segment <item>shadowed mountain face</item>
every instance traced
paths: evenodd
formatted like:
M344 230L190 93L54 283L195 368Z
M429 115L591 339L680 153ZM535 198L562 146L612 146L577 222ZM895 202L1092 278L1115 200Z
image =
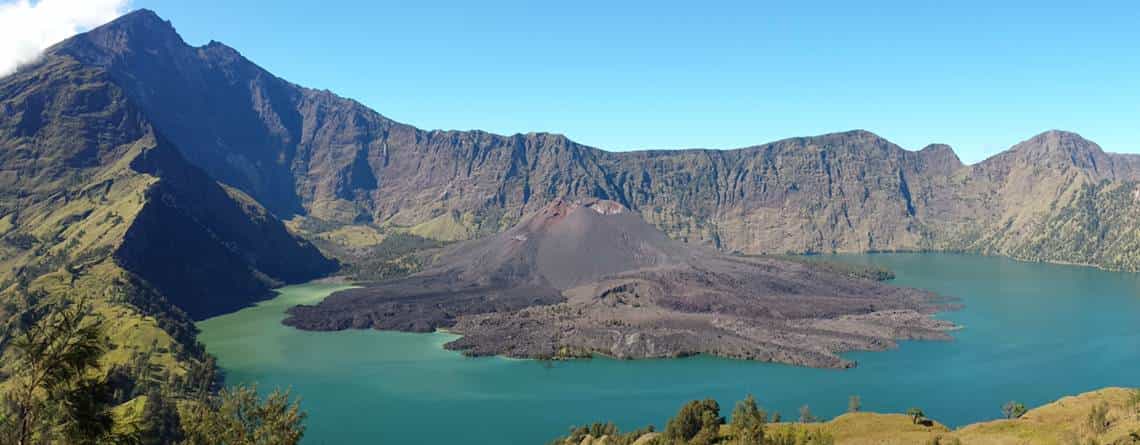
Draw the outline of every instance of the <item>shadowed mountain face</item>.
M0 122L0 217L4 221L0 236L0 289L32 289L35 279L62 268L78 276L114 269L144 282L195 319L233 310L269 295L269 289L285 282L305 281L333 271L337 267L306 242L291 235L278 220L244 193L219 184L184 158L171 141L162 135L105 70L51 53L37 65L0 80L0 109L5 114Z
M836 354L848 350L878 350L893 346L896 338L944 339L951 325L926 316L938 307L930 293L830 274L802 264L770 259L736 257L674 241L616 202L592 200L574 202L558 199L500 234L451 246L438 253L429 267L411 277L335 293L317 305L294 307L285 323L304 329L327 330L367 328L427 331L446 327L465 336L446 346L476 355L498 354L519 357L557 357L601 353L624 358L670 357L702 353L820 367L852 366Z
M940 144L909 152L865 130L792 139L736 150L689 150L612 153L577 144L560 135L537 133L503 136L477 131L425 131L390 120L352 100L291 84L263 70L227 46L214 42L198 48L185 45L170 24L144 9L56 46L50 52L103 70L188 159L214 177L243 191L283 218L298 215L332 224L418 224L446 214L462 215L463 233L477 236L502 231L557 197L608 199L629 208L673 238L744 253L948 249L1004 254L1026 259L1059 260L1128 269L1140 268L1140 255L1121 251L1105 257L1046 251L1037 237L1061 238L1063 243L1079 243L1051 221L1068 218L1057 210L1082 206L1073 200L1108 180L1114 189L1134 190L1140 167L1137 156L1109 154L1073 133L1046 132L977 165L964 166L949 147ZM1112 205L1085 210L1098 220L1135 219L1135 206L1115 200ZM1090 221L1066 220L1081 232L1096 235Z

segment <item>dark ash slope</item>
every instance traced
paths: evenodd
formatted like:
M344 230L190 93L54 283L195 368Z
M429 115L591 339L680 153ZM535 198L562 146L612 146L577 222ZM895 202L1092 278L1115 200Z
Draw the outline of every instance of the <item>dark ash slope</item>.
M898 338L944 339L950 326L927 317L936 308L933 294L824 273L805 265L772 259L735 257L689 246L670 239L616 202L591 200L583 202L557 200L509 230L493 236L452 246L439 253L432 267L408 278L336 293L318 305L294 307L285 323L302 329L325 330L367 328L421 331L448 328L465 336L446 346L476 355L499 354L520 357L554 357L601 353L624 358L670 357L702 353L820 367L841 367L853 365L835 354L847 350L876 350L891 347Z

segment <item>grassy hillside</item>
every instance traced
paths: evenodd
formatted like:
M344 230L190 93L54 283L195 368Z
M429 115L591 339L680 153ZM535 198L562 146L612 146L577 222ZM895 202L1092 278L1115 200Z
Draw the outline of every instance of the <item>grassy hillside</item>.
M127 403L155 390L176 398L190 397L193 388L214 388L213 365L196 340L193 319L246 306L282 283L312 279L335 270L337 264L323 257L311 244L290 234L280 221L244 193L221 185L184 159L176 148L156 130L104 70L81 65L71 57L49 54L40 61L0 81L0 230L0 393L24 381L29 369L13 345L61 308L85 306L100 338L107 342L94 373L113 390L107 397L114 403Z
M1113 270L1140 270L1140 258L1136 254L1140 249L1140 189L1135 181L1105 181L1094 183L1082 183L1065 201L1059 201L1019 243L996 247L999 252L1018 259L1036 261L1067 262L1099 266Z
M0 209L6 227L0 239L0 294L4 303L0 316L4 344L36 320L21 315L44 303L83 297L93 304L97 312L117 322L109 326L120 332L107 332L114 342L109 364L127 364L133 351L165 349L150 356L156 366L175 374L184 374L189 362L200 356L193 342L193 327L186 315L171 306L147 284L115 263L113 255L147 201L147 191L158 183L158 178L131 170L128 164L154 143L140 124L142 117L125 104L125 99L103 74L62 58L47 58L38 69L12 75L0 85L0 102L5 108L21 110L15 118L0 121L0 142L5 148L0 155L1 178ZM119 125L106 126L107 120Z
M1108 388L1061 399L1028 411L1018 418L977 423L952 430L934 420L902 414L884 414L864 412L851 412L825 422L769 423L764 426L764 444L813 445L943 445L957 444L978 445L1129 445L1140 444L1140 389ZM623 434L607 423L577 429L568 436L554 440L551 444L568 445L676 444L757 444L743 439L735 420L729 418L726 424L713 421L715 434L703 435L699 433L687 441L678 441L670 434L685 415L684 408L663 430L654 432L641 431Z

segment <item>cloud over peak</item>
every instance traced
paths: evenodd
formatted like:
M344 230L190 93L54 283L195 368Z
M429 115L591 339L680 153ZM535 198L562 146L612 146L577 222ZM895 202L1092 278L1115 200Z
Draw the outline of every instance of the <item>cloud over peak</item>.
M0 76L7 75L14 71L21 65L35 60L44 49L75 34L110 21L127 11L129 0L0 0Z

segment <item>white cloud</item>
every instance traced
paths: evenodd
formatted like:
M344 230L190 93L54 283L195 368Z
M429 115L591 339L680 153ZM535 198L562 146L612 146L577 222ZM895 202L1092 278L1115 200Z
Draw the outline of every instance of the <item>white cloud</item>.
M14 71L20 65L33 61L46 48L73 35L112 20L126 12L130 0L40 0L33 2L29 0L0 0L0 76L6 75Z

